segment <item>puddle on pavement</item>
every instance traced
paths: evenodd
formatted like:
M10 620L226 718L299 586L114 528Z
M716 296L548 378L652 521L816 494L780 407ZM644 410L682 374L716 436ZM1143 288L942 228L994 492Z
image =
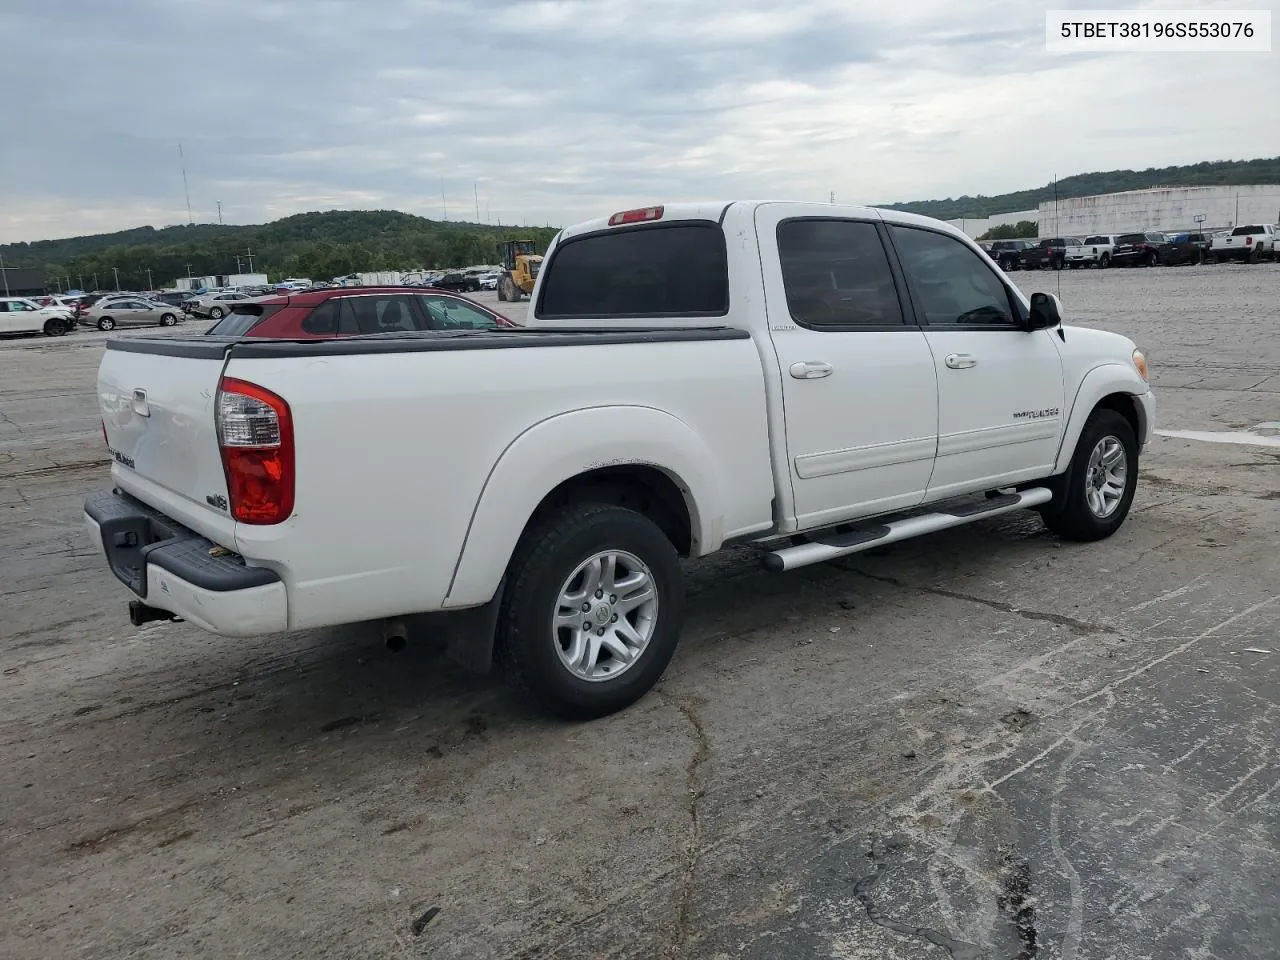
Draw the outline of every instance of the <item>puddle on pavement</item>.
M1280 448L1280 421L1259 424L1247 431L1209 431L1156 429L1154 433L1159 436L1180 439L1197 440L1205 442L1238 444Z

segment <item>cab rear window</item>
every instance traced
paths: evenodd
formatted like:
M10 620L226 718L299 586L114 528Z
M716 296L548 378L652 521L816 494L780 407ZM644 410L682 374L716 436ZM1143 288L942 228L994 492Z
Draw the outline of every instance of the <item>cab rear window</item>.
M571 239L558 246L545 266L537 309L538 318L584 318L705 317L724 316L729 308L726 244L719 224L682 222L654 226L614 229Z

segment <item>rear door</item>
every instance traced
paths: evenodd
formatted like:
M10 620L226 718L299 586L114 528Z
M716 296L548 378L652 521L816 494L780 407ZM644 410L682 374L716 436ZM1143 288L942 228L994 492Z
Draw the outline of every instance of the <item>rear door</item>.
M201 340L156 340L139 338L109 341L98 371L98 395L116 485L135 495L210 538L229 537L234 527L228 512L227 491L216 430L214 406L228 344Z
M928 490L929 500L1046 477L1052 472L1064 424L1064 384L1061 358L1055 342L1056 331L1025 331L1020 324L1026 308L999 274L968 245L952 235L918 225L891 224L887 229L907 280L917 320L922 324L936 372L938 393L937 456Z
M861 516L915 506L922 501L932 469L937 440L937 382L929 346L920 328L908 319L900 283L887 254L883 226L874 212L836 217L813 216L812 205L764 204L756 209L756 227L763 264L766 309L781 378L785 411L786 445L799 527L811 528Z

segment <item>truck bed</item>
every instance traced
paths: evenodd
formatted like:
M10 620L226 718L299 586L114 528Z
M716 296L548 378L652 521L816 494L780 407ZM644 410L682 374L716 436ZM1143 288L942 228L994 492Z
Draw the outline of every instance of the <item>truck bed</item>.
M486 602L528 514L562 478L623 463L652 463L715 508L695 519L699 551L713 550L724 539L770 528L774 493L761 362L755 344L743 329L709 328L447 331L308 341L200 337L135 338L109 341L99 378L116 486L208 539L279 575L288 593L288 628L361 620ZM296 452L296 501L291 519L268 527L235 522L227 513L212 409L222 377L249 381L277 394L290 405ZM460 563L464 542L477 547L479 560ZM136 390L146 392L147 416L134 411Z

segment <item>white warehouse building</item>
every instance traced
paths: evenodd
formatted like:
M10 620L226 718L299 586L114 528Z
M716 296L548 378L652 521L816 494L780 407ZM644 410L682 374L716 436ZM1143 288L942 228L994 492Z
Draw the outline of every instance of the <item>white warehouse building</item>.
M1280 185L1249 185L1243 186L1165 187L1042 202L1036 217L1040 237L1079 236L1144 231L1219 230L1250 223L1280 223Z

